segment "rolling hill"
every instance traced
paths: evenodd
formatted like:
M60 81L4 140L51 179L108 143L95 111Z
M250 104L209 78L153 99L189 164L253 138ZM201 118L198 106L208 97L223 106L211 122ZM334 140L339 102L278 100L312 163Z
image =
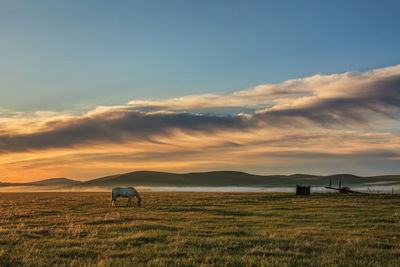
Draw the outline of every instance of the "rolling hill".
M249 174L244 172L229 171L196 172L179 174L175 173L148 171L136 171L127 173L108 176L82 182L66 178L57 178L47 179L29 183L0 183L0 187L10 187L27 186L30 188L38 187L42 189L78 189L102 188L107 189L119 186L135 186L158 187L260 187L293 187L297 184L304 184L313 186L325 186L329 184L330 179L332 179L332 185L337 186L340 180L343 186L358 187L356 186L389 185L400 184L400 175L394 175L363 177L350 174L338 174L327 176L320 176L304 174L282 175L267 175L269 176Z
M343 185L350 186L364 185L384 182L387 184L400 184L400 176L385 176L363 177L347 174L338 174L330 176L319 176L303 174L285 175L271 175L267 176L250 174L242 172L230 171L197 172L180 174L174 173L147 171L137 171L133 172L108 176L79 183L71 184L66 186L81 187L100 187L129 186L170 186L174 187L189 186L215 187L232 186L283 187L294 186L298 183L307 184L314 186L323 186L328 185L330 178L332 178L332 183L336 185L340 179Z
M70 185L78 183L80 183L80 181L73 180L68 178L49 178L51 179L46 179L28 183L4 183L0 182L0 187L19 186L63 186Z

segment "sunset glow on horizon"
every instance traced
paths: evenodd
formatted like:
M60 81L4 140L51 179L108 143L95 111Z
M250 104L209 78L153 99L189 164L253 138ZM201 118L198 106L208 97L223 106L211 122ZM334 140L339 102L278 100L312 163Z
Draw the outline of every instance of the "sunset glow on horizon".
M395 172L400 158L400 135L393 126L397 121L400 103L400 65L365 72L325 75L317 75L276 84L261 85L248 89L228 94L196 95L154 102L150 101L132 102L123 105L98 107L81 115L76 115L60 112L42 112L26 113L3 110L0 124L3 130L0 139L0 169L3 181L31 181L41 177L69 177L84 179L137 170L152 170L178 172L218 170L238 170L264 174L276 173L287 174L299 172L328 174L340 171L366 175ZM253 110L251 113L217 114L219 110L228 107ZM378 166L383 162L394 168L386 170ZM366 165L371 161L378 163L372 168Z

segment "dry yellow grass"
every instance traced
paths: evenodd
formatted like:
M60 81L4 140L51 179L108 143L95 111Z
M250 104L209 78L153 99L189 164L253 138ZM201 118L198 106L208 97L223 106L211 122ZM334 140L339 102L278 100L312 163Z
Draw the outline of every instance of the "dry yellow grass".
M122 207L126 200L121 200L117 208L109 208L109 194L101 193L0 193L0 266L14 265L41 266L57 265L78 266L87 265L140 266L144 265L157 266L164 265L179 266L233 266L237 265L256 266L262 265L293 266L303 265L312 266L400 266L400 195L358 195L316 194L309 197L304 197L281 193L197 193L143 192L143 207Z

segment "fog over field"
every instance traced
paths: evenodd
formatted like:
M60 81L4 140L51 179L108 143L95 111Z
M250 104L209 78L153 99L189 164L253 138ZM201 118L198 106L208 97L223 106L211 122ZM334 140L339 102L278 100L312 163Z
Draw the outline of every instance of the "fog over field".
M333 192L325 188L331 181L334 186L338 186L339 182L344 186L352 187L353 190L364 192L387 193L400 193L400 176L385 176L363 177L346 174L340 174L328 176L321 176L301 174L289 175L274 175L266 176L249 174L244 172L224 171L197 173L186 173L181 174L160 172L144 171L134 172L103 177L87 181L79 181L66 178L59 178L49 179L28 183L16 183L12 184L6 183L0 183L0 191L5 192L53 192L57 191L62 192L109 192L113 187L135 186L138 190L145 191L180 191L217 192L294 192L296 184L311 185L311 192Z

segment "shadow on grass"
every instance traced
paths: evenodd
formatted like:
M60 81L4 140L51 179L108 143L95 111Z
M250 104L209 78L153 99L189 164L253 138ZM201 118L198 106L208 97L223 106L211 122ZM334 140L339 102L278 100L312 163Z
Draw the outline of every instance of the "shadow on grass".
M158 224L142 224L144 225L136 226L141 230L153 230L170 231L176 231L182 229L178 227L164 225Z
M5 254L0 257L0 266L23 266L22 262L18 259L13 258L8 255L9 254Z
M97 258L100 254L97 252L91 250L78 248L69 248L65 249L60 250L62 251L57 251L56 253L58 257L65 258L75 258L80 257Z
M172 212L192 212L207 213L215 215L224 216L257 216L256 214L244 211L235 210L215 209L207 209L195 208L192 207L188 208L178 208L168 209L165 211Z
M11 221L13 221L23 219L30 218L34 216L30 215L18 214L20 215L12 215L8 217L4 218Z

